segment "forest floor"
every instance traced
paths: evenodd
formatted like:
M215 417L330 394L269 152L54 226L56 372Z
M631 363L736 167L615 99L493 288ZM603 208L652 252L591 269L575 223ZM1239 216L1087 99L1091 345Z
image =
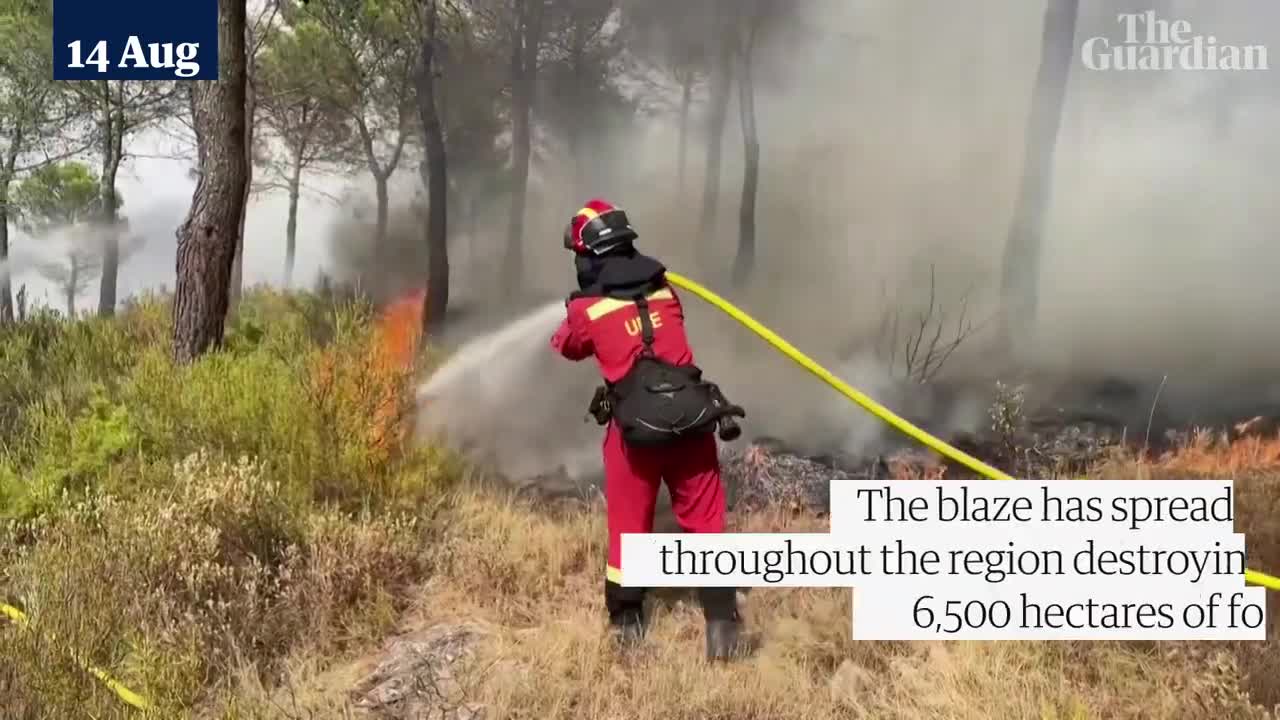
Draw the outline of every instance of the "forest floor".
M1262 643L1018 642L853 642L850 589L768 588L742 594L752 654L736 664L709 667L702 659L702 617L687 592L656 591L652 630L640 651L620 659L605 634L602 593L604 517L598 498L546 500L487 479L445 450L407 445L416 367L405 367L401 333L363 308L336 305L332 299L249 293L229 328L227 349L188 367L174 367L167 356L168 311L164 298L147 299L110 320L39 317L0 332L0 597L26 610L35 632L0 625L0 691L6 719L136 717L73 660L84 656L151 700L163 718L689 718L1264 718L1280 699L1275 638ZM1187 435L1154 454L1120 446L1092 428L1067 427L1009 443L1025 459L1028 446L1073 477L1145 478L1229 477L1237 480L1237 530L1246 533L1252 567L1280 569L1280 438L1263 422L1225 436ZM871 460L803 457L763 440L727 457L732 531L825 531L825 482L834 475L956 476L918 452ZM1011 448L980 445L984 458Z
M256 691L260 706L284 706L295 717L341 717L344 711L377 717L630 718L1273 718L1265 706L1279 700L1273 639L1263 643L1038 642L853 642L850 637L851 593L848 589L757 588L741 596L753 652L749 658L728 666L711 666L702 661L702 617L689 593L675 590L656 592L653 629L641 651L622 657L610 646L604 627L598 558L603 554L603 511L589 504L545 506L495 490L473 489L459 495L451 512L454 524L445 544L449 561L420 591L398 630L371 651L321 670L314 657L297 657L285 691ZM1280 498L1280 440L1249 436L1215 449L1203 438L1158 459L1141 461L1118 456L1095 466L1096 477L1179 478L1232 476L1242 481L1241 520L1250 541L1251 563L1280 562L1280 535L1256 530ZM797 495L784 500L779 487L820 470L812 461L753 448L729 461L729 474L743 486L730 528L750 532L821 532L828 528L824 514ZM929 472L927 465L897 468L918 477Z

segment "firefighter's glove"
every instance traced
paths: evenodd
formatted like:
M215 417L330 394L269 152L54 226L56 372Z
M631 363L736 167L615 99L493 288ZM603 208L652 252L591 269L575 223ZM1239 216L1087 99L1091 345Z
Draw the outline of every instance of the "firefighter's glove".
M611 407L607 395L607 388L604 386L599 386L596 390L589 407L588 412L588 416L594 418L598 425L603 426L609 422L611 414Z

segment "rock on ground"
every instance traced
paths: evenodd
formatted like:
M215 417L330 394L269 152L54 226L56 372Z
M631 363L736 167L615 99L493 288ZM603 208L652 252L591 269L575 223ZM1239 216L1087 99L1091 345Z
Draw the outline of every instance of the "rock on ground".
M824 513L829 510L831 480L872 479L890 477L890 468L883 458L858 458L840 455L804 456L793 451L776 439L762 438L754 441L743 450L726 453L722 459L723 476L727 487L730 507L736 512L749 512L768 508Z
M476 646L488 633L477 625L441 625L395 637L388 641L373 671L356 685L351 693L355 706L371 717L390 720L482 720L485 708L468 700L468 673Z

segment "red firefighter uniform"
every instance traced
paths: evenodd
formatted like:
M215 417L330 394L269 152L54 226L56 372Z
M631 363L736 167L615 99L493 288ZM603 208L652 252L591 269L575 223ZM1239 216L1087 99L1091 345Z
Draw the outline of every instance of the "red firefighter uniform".
M686 532L718 533L724 530L725 503L715 433L703 433L657 448L626 446L615 423L609 422L603 444L608 531L608 581L622 583L620 534L652 532L659 482L666 481L677 521ZM552 338L552 346L566 358L577 361L594 356L604 379L610 383L618 382L629 371L642 350L642 326L635 302L605 297L580 297L569 300L566 318ZM682 305L670 285L647 295L654 336L654 353L662 359L678 366L695 362L686 337Z

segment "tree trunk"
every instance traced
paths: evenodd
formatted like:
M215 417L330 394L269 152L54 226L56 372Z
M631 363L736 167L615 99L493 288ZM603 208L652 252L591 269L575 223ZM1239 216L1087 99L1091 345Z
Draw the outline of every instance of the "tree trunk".
M296 253L296 239L298 207L300 195L300 179L303 162L300 154L295 154L292 171L289 181L289 196L288 215L286 229L286 252L284 276L284 286L287 290L291 285Z
M229 309L233 314L243 292L243 263L245 240L245 230L250 196L252 189L253 165L253 150L256 109L256 95L253 83L255 64L255 57L246 41L246 68L245 107L246 125L245 134L246 178L244 196L237 233L237 240L229 291Z
M104 243L99 292L98 314L102 316L113 316L116 307L119 257L119 241L117 223L116 192L116 179L122 158L123 138L125 131L125 122L122 96L117 104L111 98L111 88L109 84L103 89L107 105L104 111L103 134L103 168L101 186L101 220L104 232ZM123 95L123 86L119 85L120 91Z
M520 289L520 271L523 263L522 246L532 139L531 117L536 83L536 65L538 53L543 0L519 0L518 20L514 28L511 64L513 108L513 126L511 203L507 239L507 246L501 275L502 287L508 298L514 297Z
M478 193L474 193L465 201L466 205L466 235L468 244L465 262L467 276L475 276L486 269L479 267L478 258L481 254L476 250L479 243L480 217L480 204L477 199ZM474 188L479 183L473 183L470 185Z
M13 322L15 318L9 260L9 236L8 232L9 208L8 204L10 187L14 174L17 158L23 142L23 128L19 126L13 129L6 157L0 159L0 224L0 325Z
M1001 329L1002 341L1012 347L1012 343L1026 339L1033 323L1037 308L1040 263L1044 226L1051 190L1054 158L1071 66L1074 60L1074 39L1079 0L1049 0L1044 20L1041 59L1026 134L1023 173L1003 260L1004 318Z
M438 0L424 0L426 17L421 53L421 62L417 78L417 100L427 158L423 180L428 194L428 219L426 231L426 242L428 250L428 267L427 290L423 314L424 334L440 326L446 314L449 295L449 266L447 232L447 218L448 198L446 150L435 94L435 48L438 26Z
M228 302L228 291L248 173L245 146L247 135L245 107L246 81L246 3L242 0L219 2L219 81L193 83L193 125L196 131L200 173L189 214L179 230L174 305L174 360L184 364L221 345Z
M678 147L678 188L680 197L684 196L686 183L688 127L689 118L692 101L692 88L694 75L692 71L685 70L681 79L682 93L680 112Z
M739 244L733 267L733 282L736 287L747 283L754 268L756 247L755 213L759 175L759 159L760 151L754 103L754 92L751 65L756 29L756 19L751 19L746 38L739 52L739 95L740 115L744 144L744 171L740 211Z
M705 246L712 241L716 225L722 161L722 145L732 84L732 65L735 37L726 23L720 32L719 47L712 73L711 93L706 132L707 138L704 184L697 246L704 249L699 255L706 260ZM719 10L723 17L737 11L730 5Z
M15 319L9 262L8 206L9 174L0 168L0 325L12 323Z
M69 257L69 272L67 283L63 289L66 313L69 320L74 320L76 316L75 308L76 292L79 281L79 268L78 261L75 255L71 254Z
M372 133L363 116L356 115L355 124L364 148L364 152L369 171L374 180L376 197L376 209L375 246L381 247L385 241L388 224L388 180L397 168L408 135L405 131L403 111L398 109L400 125L398 129L396 144L391 156L385 164L379 162L375 152Z
M389 220L389 191L388 186L389 174L374 174L376 206L375 247L384 247Z
M228 306L229 312L233 312L238 304L243 290L243 264L245 227L247 218L248 197L249 191L246 189L246 195L237 229L237 238L228 290ZM251 178L246 181L246 188L251 185ZM252 176L252 169L248 169L247 174Z

